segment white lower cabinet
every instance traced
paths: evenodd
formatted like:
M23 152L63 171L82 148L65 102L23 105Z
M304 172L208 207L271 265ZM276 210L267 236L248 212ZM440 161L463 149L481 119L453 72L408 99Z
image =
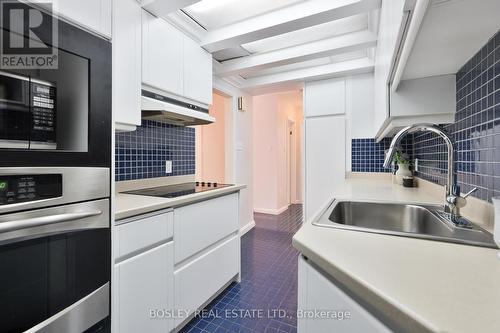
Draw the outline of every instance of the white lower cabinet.
M299 312L298 327L298 333L348 333L359 332L382 333L388 333L393 332L370 313L338 287L301 256L299 256L298 273L298 308ZM330 319L336 315L338 319L340 311L344 314L349 313L349 317L345 316L343 320L337 319ZM314 312L318 313L322 310L329 319L322 318L318 315L313 316Z
M163 211L155 212L119 221L113 232L114 265L112 306L113 333L167 333L177 329L187 320L186 311L190 311L189 315L210 300L226 285L240 276L240 240L238 232L238 221L239 193L231 193L222 196Z
M188 263L174 272L175 298L175 307L180 311L189 310L191 313L200 307L214 295L239 272L240 248L239 236L237 235L213 249L208 251L192 262ZM181 323L183 319L178 319L176 325Z
M171 241L119 263L115 267L115 281L118 293L118 333L135 333L139 332L158 333L165 333L173 329L174 323L163 315L164 311L173 309L173 245ZM151 311L160 316L155 318L151 315Z

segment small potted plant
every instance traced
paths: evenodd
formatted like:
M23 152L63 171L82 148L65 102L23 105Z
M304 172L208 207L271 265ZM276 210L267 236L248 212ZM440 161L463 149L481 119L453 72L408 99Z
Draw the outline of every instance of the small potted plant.
M412 177L412 172L410 168L411 163L407 155L402 152L403 151L398 150L395 155L394 157L394 161L397 165L396 178L396 182L400 185L404 184L403 183L403 178L406 177Z

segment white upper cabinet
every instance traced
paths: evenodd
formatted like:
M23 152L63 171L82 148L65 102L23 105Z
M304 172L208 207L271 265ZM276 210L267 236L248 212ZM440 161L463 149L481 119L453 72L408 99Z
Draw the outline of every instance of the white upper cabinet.
M389 116L389 85L391 72L394 64L398 47L400 44L408 12L405 11L405 0L393 0L389 1L383 1L380 13L380 18L374 75L374 111L375 131L378 131L385 121Z
M181 96L183 95L183 34L162 19L157 18L143 10L143 26L142 33L143 37L142 44L142 54L143 58L142 65L142 82L147 85L157 89Z
M305 101L305 116L308 117L345 114L346 102L346 87L345 78L334 79L309 82L306 84Z
M184 40L184 91L185 97L198 101L208 105L212 104L212 55L203 49L194 41L186 36Z
M67 0L54 0L53 2L55 11L68 20L89 29L106 37L110 38L112 33L112 0L87 0L83 1Z
M143 10L143 29L142 54L143 58L142 67L142 80L143 84L166 93L192 101L200 104L209 105L212 101L212 56L191 39L164 20L156 17Z
M113 0L113 41L112 45L113 51L113 105L117 130L134 130L136 126L141 126L141 50L142 32L141 14L142 10L140 4L135 0Z

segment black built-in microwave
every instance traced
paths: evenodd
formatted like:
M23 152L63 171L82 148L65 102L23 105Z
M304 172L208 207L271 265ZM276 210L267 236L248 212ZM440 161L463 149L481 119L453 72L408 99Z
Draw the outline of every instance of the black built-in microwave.
M57 45L51 45L57 49L57 69L43 68L34 69L16 68L5 69L0 65L0 155L0 167L31 167L35 166L46 167L111 167L111 72L112 66L111 43L107 40L60 20L55 19L57 23ZM39 29L36 36L44 43L50 46L53 39L52 31ZM43 16L52 17L50 13L43 12ZM8 30L1 26L2 33Z
M51 82L41 80L27 76L0 71L0 148L9 149L57 149L56 128L56 116L57 112L56 95L56 85Z

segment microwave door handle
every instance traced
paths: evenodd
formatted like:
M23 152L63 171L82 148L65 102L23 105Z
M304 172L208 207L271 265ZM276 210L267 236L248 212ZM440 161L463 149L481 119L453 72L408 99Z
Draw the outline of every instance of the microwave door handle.
M75 220L87 218L97 216L103 213L100 209L95 211L72 213L67 213L45 216L31 218L14 221L4 222L0 222L0 233L8 232L30 228L73 221Z

